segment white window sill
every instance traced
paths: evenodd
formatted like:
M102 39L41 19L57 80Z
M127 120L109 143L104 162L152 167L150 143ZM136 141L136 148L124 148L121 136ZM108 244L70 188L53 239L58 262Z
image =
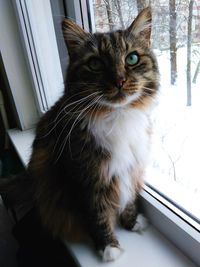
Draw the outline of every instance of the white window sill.
M97 266L124 267L133 265L136 267L180 267L191 267L198 266L193 263L178 249L161 234L156 229L152 224L143 234L133 233L120 229L116 229L116 233L119 239L121 245L125 251L119 259L114 262L108 263L101 262L101 259L96 256L96 253L93 248L86 244L66 244L69 248L79 264L83 267L99 267ZM31 151L31 147L34 137L34 130L21 131L13 129L8 132L10 138L24 166L27 166ZM199 241L198 239L198 247L191 247L190 243L186 243L189 249L193 250L199 258L198 250L199 248ZM157 220L156 225L163 222ZM145 198L145 193L141 196L147 201ZM198 262L198 258L196 258L196 262ZM196 237L199 239L199 235Z
M116 232L122 247L125 250L121 257L114 262L110 263L105 263L101 261L101 259L96 256L96 253L93 248L88 245L82 244L70 244L69 246L73 254L78 261L82 267L98 267L102 266L117 267L126 267L130 266L141 267L177 267L196 266L188 260L185 256L159 233L153 226L149 226L149 227L143 234L133 233L121 229L117 229Z
M33 129L22 131L18 129L12 129L8 131L8 134L13 145L20 159L24 166L25 168L28 164L31 153L32 148L32 144L34 139L35 134Z

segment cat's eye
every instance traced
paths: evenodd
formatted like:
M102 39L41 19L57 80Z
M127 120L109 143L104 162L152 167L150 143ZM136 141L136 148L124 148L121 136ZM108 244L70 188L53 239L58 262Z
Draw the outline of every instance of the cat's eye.
M126 58L126 64L130 65L131 66L136 65L139 61L139 54L138 56L137 52L133 52L129 54Z
M104 65L102 61L100 59L96 58L91 58L88 63L88 67L93 71L97 72L102 70Z

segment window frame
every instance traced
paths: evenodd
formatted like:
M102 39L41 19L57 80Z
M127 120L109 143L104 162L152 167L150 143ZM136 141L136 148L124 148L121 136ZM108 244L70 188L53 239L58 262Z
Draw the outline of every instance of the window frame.
M178 211L177 213L174 208L169 201L152 189L147 185L145 185L144 190L141 194L144 210L147 217L154 226L170 241L198 266L200 265L200 259L199 255L200 247L200 232L194 227L180 216Z
M84 29L89 32L90 31L94 32L95 28L94 15L92 7L92 2L85 0L64 0L67 12L67 18L71 19L81 26Z
M15 106L17 120L17 124L19 128L23 130L28 129L33 127L37 121L39 116L37 111L36 106L31 80L27 68L27 64L18 28L14 10L11 1L1 1L0 16L0 35L1 33L0 44L1 60L6 74L10 90L9 93L12 99Z
M8 32L10 39L6 38L4 43L0 40L2 56L3 61L10 85L11 90L19 118L21 129L25 130L33 127L33 126L39 118L41 113L45 112L51 104L51 102L42 103L38 100L38 93L35 89L39 85L34 76L36 73L32 64L34 64L29 52L30 46L27 37L27 31L25 28L24 19L21 7L19 3L25 4L25 0L11 0L15 8L15 14L10 2L11 1L4 1L4 9L1 9L0 14L0 21L4 19L5 21L3 25L10 25L10 33ZM180 217L170 206L165 199L146 185L144 190L141 194L143 201L145 211L153 225L169 239L173 243L198 265L200 265L199 250L200 252L200 233ZM94 31L94 14L91 0L64 0L68 11L67 17L70 18L70 17L87 30ZM63 78L59 60L59 56L55 33L53 27L53 18L51 24L51 35L56 56L58 71L57 81L52 82L58 85ZM39 72L43 68L41 58L36 53L36 62L38 59L38 63ZM15 70L14 74L18 77L17 86L16 85L16 80L13 79L13 69L10 67L13 60ZM18 25L20 25L21 31L21 40L19 38L15 15L18 17ZM11 40L12 46L6 51L6 42ZM13 143L19 154L21 153L21 147L17 148L14 138ZM50 11L50 0L43 0L47 3ZM40 79L47 79L44 75L40 73ZM49 87L44 82L45 91ZM2 30L1 24L0 22L0 30ZM24 56L24 51L26 51L26 56ZM16 54L14 58L13 51ZM26 69L28 65L29 71ZM33 39L33 46L34 44L34 37ZM17 42L18 47L15 46ZM48 71L48 67L45 71Z
M53 21L50 0L44 0L43 1L37 0L33 1L17 0L13 0L13 4L21 36L21 38L29 70L29 75L31 79L34 94L38 112L41 114L45 113L54 103L56 99L60 96L63 90L63 79L57 45Z

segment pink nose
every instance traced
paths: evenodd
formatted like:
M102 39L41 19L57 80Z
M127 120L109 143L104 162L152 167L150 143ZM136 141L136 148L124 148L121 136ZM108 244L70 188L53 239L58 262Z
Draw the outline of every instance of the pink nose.
M118 79L116 81L116 85L119 90L121 87L122 87L126 80L124 76L120 76L122 77L118 77Z

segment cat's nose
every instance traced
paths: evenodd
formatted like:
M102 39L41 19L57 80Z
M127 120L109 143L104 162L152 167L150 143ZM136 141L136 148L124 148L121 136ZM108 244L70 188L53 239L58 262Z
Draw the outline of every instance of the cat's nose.
M121 76L117 78L116 83L116 87L119 89L121 89L124 84L126 80L125 76Z

